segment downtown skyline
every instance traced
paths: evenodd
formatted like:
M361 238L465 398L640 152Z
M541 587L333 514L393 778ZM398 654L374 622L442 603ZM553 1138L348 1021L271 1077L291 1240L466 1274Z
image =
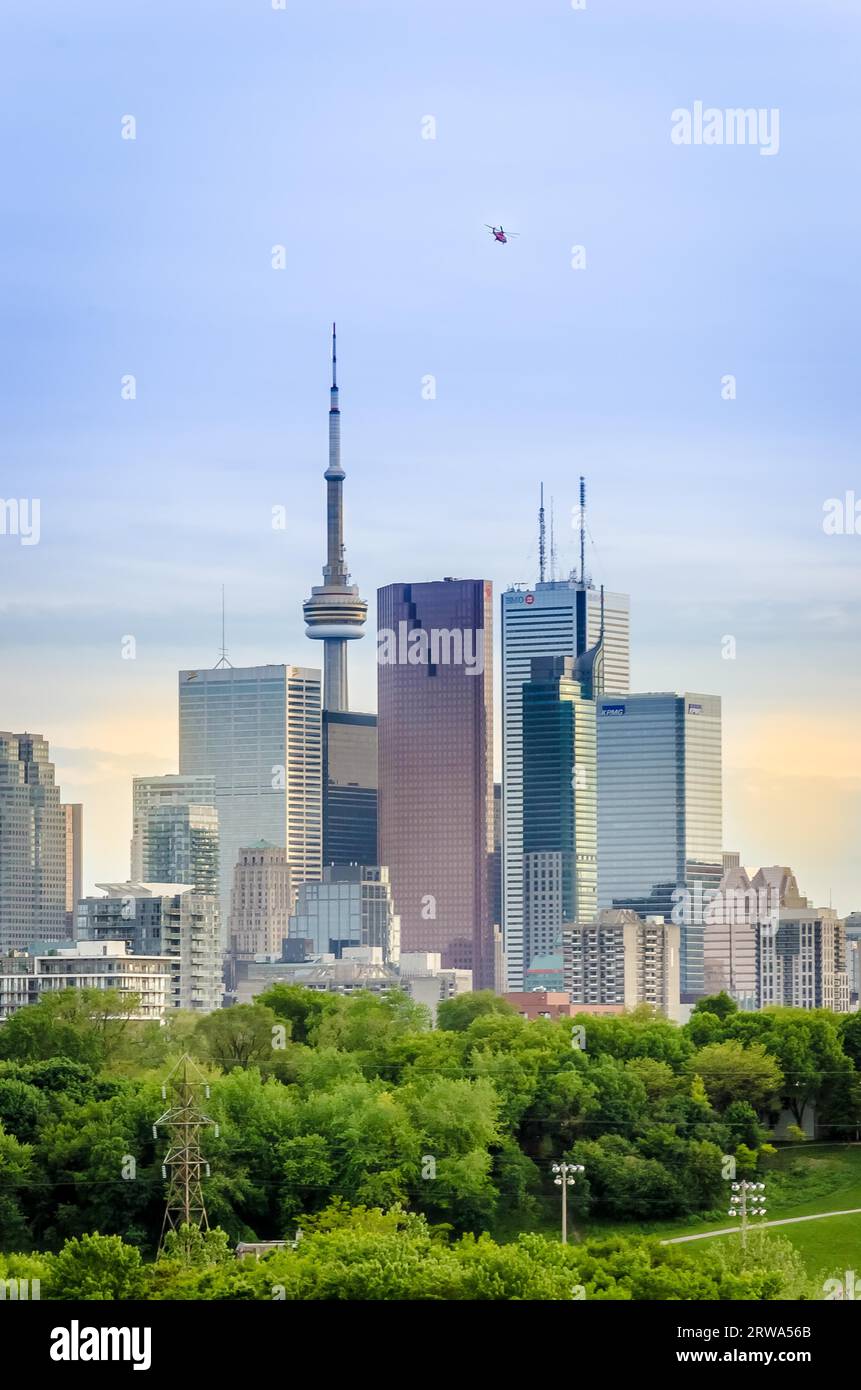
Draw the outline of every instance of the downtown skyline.
M791 863L805 893L846 913L861 902L852 833L861 809L861 741L855 716L861 690L857 615L859 535L826 535L822 507L857 486L857 417L847 327L857 290L850 78L836 7L823 6L806 79L782 62L806 21L783 5L716 5L688 29L681 4L650 16L630 2L574 14L556 3L444 5L412 29L396 3L365 3L330 27L330 5L287 16L267 13L246 24L233 3L214 4L206 28L159 0L151 7L173 40L170 54L117 13L94 56L80 34L47 55L55 124L71 102L78 118L46 145L28 86L36 60L22 43L4 100L27 115L12 170L8 257L0 273L11 311L1 388L9 462L2 495L41 498L40 544L0 537L3 722L47 737L65 800L85 803L85 889L123 869L131 827L131 776L177 771L175 672L215 664L219 653L221 583L227 587L228 651L234 664L312 664L300 605L321 565L322 412L329 322L341 325L350 567L364 597L393 580L481 574L501 590L537 577L537 487L554 497L561 570L577 562L572 516L581 472L589 484L590 568L597 581L631 596L633 691L707 690L723 698L726 842L748 864ZM780 152L674 147L670 114L697 101L782 109ZM372 632L351 651L351 708L374 710L375 646ZM41 229L59 197L68 217L62 254L46 254ZM164 105L157 111L139 93L154 57L164 64ZM498 220L522 234L511 246L495 246L482 224ZM232 98L215 114L204 98L214 72ZM312 93L316 120L297 139L292 116ZM389 31L404 55L397 74L382 59ZM120 117L137 114L138 140L121 142ZM210 68L204 83L189 58L202 41ZM737 374L738 400L720 399L723 373ZM137 374L137 400L120 400L120 378ZM587 246L587 270L570 269L572 244ZM286 271L270 268L273 245L286 246ZM424 115L436 117L436 140L421 139ZM272 530L272 507L286 507L286 529ZM566 83L548 81L557 48ZM722 659L723 636L736 637L736 659ZM135 660L120 655L124 636L136 637ZM284 61L293 84L285 116ZM189 159L200 177L185 194Z

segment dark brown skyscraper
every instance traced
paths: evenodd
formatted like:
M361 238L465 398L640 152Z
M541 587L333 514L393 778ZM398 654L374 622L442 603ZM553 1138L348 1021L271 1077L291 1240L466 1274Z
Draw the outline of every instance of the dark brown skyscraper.
M379 862L389 868L396 912L401 916L401 952L441 952L445 967L472 968L474 989L494 987L490 867L493 844L492 719L492 585L488 581L447 579L440 582L390 585L378 591Z

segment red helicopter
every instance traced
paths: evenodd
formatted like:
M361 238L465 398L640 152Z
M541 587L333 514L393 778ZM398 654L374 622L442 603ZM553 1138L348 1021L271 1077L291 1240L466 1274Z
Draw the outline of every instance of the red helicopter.
M518 236L520 234L514 233L505 233L502 226L496 227L489 224L484 224L492 233L494 239L503 244L507 243L509 238Z

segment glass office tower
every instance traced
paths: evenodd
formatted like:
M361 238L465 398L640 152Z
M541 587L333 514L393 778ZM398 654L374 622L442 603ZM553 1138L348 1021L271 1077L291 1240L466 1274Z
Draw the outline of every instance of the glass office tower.
M323 865L375 865L378 857L377 842L377 720L375 715L341 711L323 710Z
M0 732L0 948L25 949L37 941L63 941L66 933L66 820L47 741L39 734Z
M390 585L378 590L379 863L388 867L404 952L440 952L445 968L472 969L474 989L493 988L496 982L490 871L493 843L492 712L492 587L489 581L448 578L438 582Z
M592 921L597 913L597 770L595 705L576 678L576 660L571 657L541 657L531 660L532 678L523 687L523 812L524 936L527 970L535 959L561 949L563 925Z
M502 757L503 761L502 908L505 952L510 990L524 989L525 958L523 884L523 817L522 686L530 677L530 660L536 656L580 656L597 643L601 632L601 590L574 579L539 583L533 588L513 587L502 594ZM630 626L630 600L627 594L604 592L604 690L626 693L630 682L629 632Z
M688 1002L704 994L703 923L695 887L717 888L722 876L722 803L721 704L719 696L664 693L597 698L598 799L598 907L631 908L642 916L658 915L681 924L682 1000ZM688 907L680 895L686 890L692 896Z
M267 665L247 668L224 667L179 673L180 774L207 774L214 777L220 841L220 892L223 924L228 922L233 874L241 849L262 840L286 848L296 884L320 877L322 865L322 782L321 677L320 670L286 665Z

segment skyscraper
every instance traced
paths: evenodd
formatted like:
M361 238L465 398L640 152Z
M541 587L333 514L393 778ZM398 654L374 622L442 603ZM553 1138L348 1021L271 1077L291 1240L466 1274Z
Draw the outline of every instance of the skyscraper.
M144 861L144 882L188 883L201 893L211 894L218 898L220 888L218 814L213 805L185 804L164 804L156 807L149 813L147 851Z
M47 742L41 735L0 732L0 947L25 948L35 941L63 941L66 933L66 822Z
M509 989L522 990L526 970L523 909L523 685L530 677L533 656L579 656L596 645L601 633L601 592L587 581L572 578L562 581L541 581L531 590L518 585L502 594L503 882L503 922ZM630 678L629 637L629 597L623 593L603 593L604 628L604 690L627 692Z
M696 887L717 889L722 877L722 782L720 697L707 695L659 693L597 698L598 754L598 884L599 908L630 908L645 917L657 915L681 925L681 985L683 1002L704 994L704 922Z
M323 585L312 588L311 596L303 605L306 624L306 636L324 642L324 679L323 708L328 711L344 711L348 710L347 642L362 637L367 608L366 602L360 598L357 586L351 584L345 558L343 512L343 485L345 476L340 457L340 414L337 378L336 331L333 323L332 346L332 383L330 391L329 430L329 462L324 476L327 486L327 556L323 571Z
M207 670L179 672L180 774L214 776L220 847L220 890L223 924L226 931L234 869L242 849L262 839L286 849L295 885L310 879L319 879L322 866L322 771L320 687L320 670L284 665L271 665L243 668L226 665Z
M130 878L134 881L193 882L183 874L154 874L149 867L149 826L152 812L163 806L186 806L215 807L215 778L209 775L184 776L176 774L167 774L150 777L138 776L133 778L133 793L132 816L133 830L130 854Z
M65 821L65 866L66 882L65 909L66 939L73 940L75 907L83 892L83 805L79 803L64 803L62 807Z
M492 718L492 586L488 581L448 579L438 582L389 585L378 592L379 827L380 863L389 867L395 907L401 921L401 949L407 952L440 952L445 968L473 969L475 989L494 987L490 860L493 848Z
M323 711L323 865L375 865L377 860L377 813L378 753L377 720L375 715L344 711Z
M238 959L250 959L259 954L281 955L283 941L289 936L289 922L294 900L291 868L284 849L261 841L252 846L243 847L234 871L228 934L231 952Z
M578 681L578 661L572 657L533 657L530 680L523 684L523 816L524 944L527 969L535 959L561 949L563 925L593 920L597 911L597 768L595 704L586 670Z

